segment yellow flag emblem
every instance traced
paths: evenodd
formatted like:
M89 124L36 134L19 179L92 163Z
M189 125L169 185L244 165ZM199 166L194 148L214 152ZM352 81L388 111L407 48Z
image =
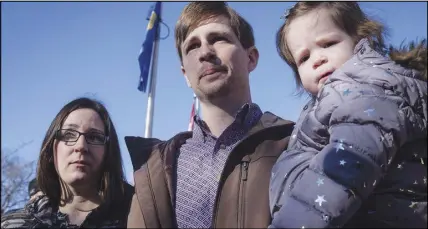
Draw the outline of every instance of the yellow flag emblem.
M153 11L150 17L149 24L148 22L147 30L148 30L152 29L156 20L157 16L155 12Z

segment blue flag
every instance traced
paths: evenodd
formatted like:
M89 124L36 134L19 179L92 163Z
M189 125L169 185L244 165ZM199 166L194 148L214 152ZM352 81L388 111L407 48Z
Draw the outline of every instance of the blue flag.
M142 45L142 48L138 60L140 68L140 77L138 89L143 92L146 92L146 90L149 78L149 72L151 64L153 45L154 41L158 39L158 35L157 32L160 20L161 2L156 2L150 16L149 21L147 28L146 38Z

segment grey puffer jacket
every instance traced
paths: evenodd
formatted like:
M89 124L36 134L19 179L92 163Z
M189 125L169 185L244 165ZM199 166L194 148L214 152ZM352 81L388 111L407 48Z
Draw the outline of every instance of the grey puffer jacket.
M347 227L427 227L427 188L426 184L427 132L427 83L419 79L418 71L403 68L370 47L367 39L363 39L355 47L354 56L332 74L319 93L316 99L306 105L297 123L288 148L278 159L272 171L270 187L270 204L273 220L270 228L304 228Z

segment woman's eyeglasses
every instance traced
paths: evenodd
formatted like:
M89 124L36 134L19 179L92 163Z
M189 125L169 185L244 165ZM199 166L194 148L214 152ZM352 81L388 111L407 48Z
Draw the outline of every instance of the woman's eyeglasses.
M108 140L108 136L105 135L101 133L95 132L94 131L86 133L82 133L76 130L70 129L61 129L56 132L56 139L61 141L68 142L77 142L81 135L85 135L85 140L88 144L95 145L105 145Z

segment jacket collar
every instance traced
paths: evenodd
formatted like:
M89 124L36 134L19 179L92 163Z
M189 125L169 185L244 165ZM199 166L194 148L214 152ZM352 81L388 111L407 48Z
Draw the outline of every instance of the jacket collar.
M130 136L126 136L125 140L131 159L134 171L138 170L144 163L146 163L152 152L158 150L164 153L166 148L166 152L173 152L166 155L161 155L166 158L164 158L165 168L172 167L175 163L176 158L175 154L181 145L185 143L188 138L192 137L192 132L187 131L179 133L167 141L163 141L159 139L153 138L146 138ZM265 112L259 120L256 125L251 128L247 133L244 138L241 142L255 135L262 134L265 130L273 128L281 128L285 126L290 126L290 128L293 128L294 122L283 119L275 115L270 112Z

